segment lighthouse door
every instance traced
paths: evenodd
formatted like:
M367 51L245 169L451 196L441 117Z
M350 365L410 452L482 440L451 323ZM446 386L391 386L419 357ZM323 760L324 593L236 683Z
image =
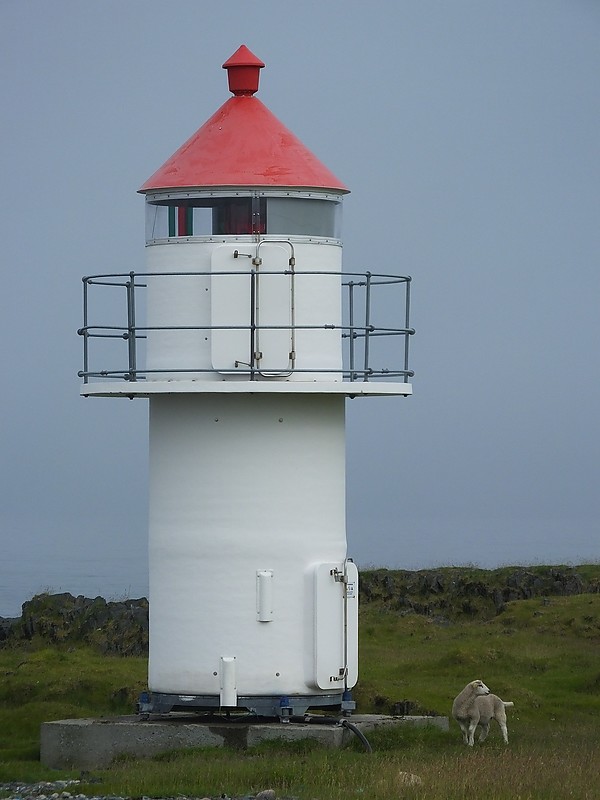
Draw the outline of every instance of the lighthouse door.
M358 570L353 562L347 560L341 564L331 563L320 563L315 570L315 609L314 626L315 684L322 689L352 688L358 679Z
M295 359L293 320L294 274L289 265L290 254L284 245L262 241L258 248L250 245L246 248L227 245L216 248L211 255L211 343L212 365L217 372L244 375L251 368L264 377L281 377L290 373Z
M256 344L256 362L261 375L268 377L282 376L290 373L295 361L293 320L294 306L294 274L289 265L289 252L279 244L262 242L257 251L256 301L255 314L257 327Z

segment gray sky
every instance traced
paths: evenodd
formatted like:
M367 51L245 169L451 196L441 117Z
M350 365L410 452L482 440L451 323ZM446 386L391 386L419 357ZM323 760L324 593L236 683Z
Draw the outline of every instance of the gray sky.
M40 588L139 594L146 590L147 402L79 398L82 275L144 269L144 199L135 191L229 96L222 64L243 42L266 63L258 96L351 190L344 204L344 268L401 273L413 276L413 397L348 401L348 549L359 563L414 568L453 564L572 563L600 559L599 403L600 281L600 4L595 0L393 0L369 3L352 0L223 2L140 0L0 0L1 214L3 288L0 297L2 392L0 511L4 581L18 579L24 598Z

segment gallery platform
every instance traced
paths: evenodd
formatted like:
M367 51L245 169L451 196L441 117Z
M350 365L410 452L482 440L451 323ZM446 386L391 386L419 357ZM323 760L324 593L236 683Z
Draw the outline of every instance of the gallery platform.
M356 736L368 738L369 733L381 726L411 725L416 726L435 726L446 732L449 728L448 717L416 716L397 717L380 715L354 715L347 719L348 725L343 723L344 717L337 723L310 722L250 721L248 717L202 717L184 714L145 718L136 715L96 719L71 719L41 723L41 761L44 766L56 769L81 769L85 770L105 768L117 757L127 755L139 758L150 757L171 750L189 748L226 746L238 749L246 749L267 740L297 741L308 738L316 741L326 748L339 748L346 745Z

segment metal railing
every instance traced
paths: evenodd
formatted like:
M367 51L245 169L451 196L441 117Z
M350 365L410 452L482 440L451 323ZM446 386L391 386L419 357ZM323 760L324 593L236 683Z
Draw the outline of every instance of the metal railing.
M152 331L201 331L242 330L248 333L248 362L236 362L236 373L255 381L264 376L256 357L255 341L261 331L285 330L290 332L293 338L298 332L310 330L339 330L343 345L343 367L337 371L330 368L282 366L286 374L317 373L340 374L345 382L396 379L406 382L414 373L409 368L409 340L415 331L410 326L410 277L367 272L361 273L284 270L278 271L261 270L260 277L271 275L289 276L295 281L305 276L339 277L342 291L342 325L325 320L320 324L298 324L294 315L289 325L262 325L257 320L256 306L258 271L253 269L249 271L211 272L115 273L83 277L83 326L77 331L83 338L83 368L77 373L86 384L91 379L114 379L134 382L150 378L161 379L161 373L175 373L184 378L187 373L220 373L224 371L190 364L189 368L149 369L141 366L140 347ZM139 307L150 282L156 278L199 278L213 282L227 276L247 277L249 281L248 325L138 325ZM113 322L96 322L96 316L114 317L115 309L113 302L93 304L102 289L120 289L125 296L124 306ZM124 343L114 354L99 356L95 353L92 366L91 343L97 340ZM375 366L375 359L386 359L386 366L380 363ZM384 339L388 346L382 348L378 346ZM98 366L98 357L105 362ZM393 346L399 337L401 344Z

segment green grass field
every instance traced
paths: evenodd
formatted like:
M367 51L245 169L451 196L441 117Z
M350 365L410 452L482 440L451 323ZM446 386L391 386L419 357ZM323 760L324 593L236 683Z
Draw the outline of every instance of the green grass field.
M153 797L247 795L272 787L278 796L310 800L417 798L600 798L600 780L597 776L600 753L600 593L552 597L510 602L501 614L441 619L400 612L377 600L362 605L360 623L360 679L355 694L361 712L387 713L396 702L410 701L415 713L426 712L449 715L453 697L473 678L482 678L495 693L516 705L508 711L510 744L505 748L494 722L488 741L472 749L463 747L458 727L452 722L450 732L403 727L370 735L373 754L365 753L357 738L345 751L324 751L307 741L291 745L272 743L243 752L224 749L195 750L142 761L122 760L92 776L97 782L79 785L76 790L91 794ZM85 647L49 647L38 641L0 649L0 782L52 780L80 775L46 769L39 764L39 723L54 719L130 713L146 679L146 659L105 656ZM422 783L412 786L406 783L406 773L418 775ZM584 568L600 576L600 566Z

